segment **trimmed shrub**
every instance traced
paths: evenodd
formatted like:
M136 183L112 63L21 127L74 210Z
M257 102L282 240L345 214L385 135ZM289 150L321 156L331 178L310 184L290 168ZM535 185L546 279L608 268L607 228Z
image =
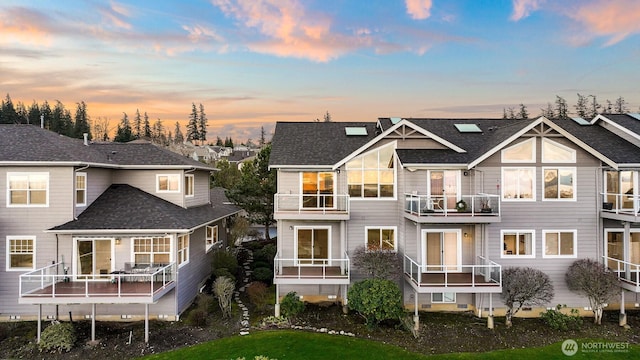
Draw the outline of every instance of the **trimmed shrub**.
M555 330L566 331L570 329L578 329L582 326L583 320L579 315L579 311L576 309L571 309L570 314L564 314L561 310L567 306L558 304L555 309L551 309L544 312L540 314L541 319L550 327Z
M270 264L273 264L274 258L276 254L277 250L277 247L273 244L268 244L258 250L254 251L254 260L260 261L264 261Z
M367 326L370 328L377 326L381 321L390 319L399 320L404 315L401 292L397 284L393 281L382 279L367 279L355 283L348 291L348 304L349 308L356 311L365 318Z
M304 302L300 300L296 292L288 292L282 300L280 304L280 308L282 316L289 318L293 318L305 310L305 306Z
M270 268L262 267L260 268L256 268L253 272L253 277L255 280L263 282L270 285L273 280L273 272Z
M186 322L191 325L196 326L203 327L207 326L208 322L208 312L204 309L200 307L199 307L190 311L187 317Z
M72 323L61 323L55 320L52 324L43 330L41 336L39 346L40 351L57 352L69 351L73 348L76 341L76 335L74 327Z
M261 268L269 268L273 266L267 262L263 261L259 260L261 261L253 261L255 262L251 263L251 267L252 269Z
M225 268L214 269L214 275L216 279L219 278L224 277L228 278L234 282L235 284L236 279L234 275L229 272L229 269Z
M224 268L228 269L230 274L236 274L238 266L238 261L235 253L232 252L225 249L219 249L214 252L212 262L212 266L214 270Z
M255 281L248 285L246 290L250 300L253 305L259 310L263 310L266 306L269 300L269 295L267 286L263 282Z

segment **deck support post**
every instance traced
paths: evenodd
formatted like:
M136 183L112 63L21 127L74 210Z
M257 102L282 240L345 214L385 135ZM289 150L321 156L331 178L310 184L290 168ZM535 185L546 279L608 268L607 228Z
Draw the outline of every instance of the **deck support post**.
M95 327L96 309L96 305L94 302L92 305L91 325L91 341L94 342L95 342Z
M413 317L414 323L414 330L418 331L420 326L420 322L419 318L418 309L419 302L418 295L419 295L417 291L414 290L414 319Z
M276 302L274 307L275 311L275 317L280 317L280 303L279 290L279 286L280 285L276 284L275 300Z
M620 309L619 322L619 326L625 327L627 324L627 317L625 311L625 291L623 288L621 291Z
M145 344L148 344L149 340L149 304L145 304L145 339L144 337Z
M487 326L489 329L493 329L494 327L493 305L492 302L492 293L489 293L489 311L487 319Z
M42 318L42 304L39 304L38 307L38 311L37 330L37 343L40 343L42 326L41 322Z

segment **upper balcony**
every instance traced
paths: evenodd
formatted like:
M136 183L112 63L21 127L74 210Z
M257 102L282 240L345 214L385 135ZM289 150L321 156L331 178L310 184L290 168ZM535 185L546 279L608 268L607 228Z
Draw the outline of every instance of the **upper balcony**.
M405 254L404 261L404 271L405 277L410 283L414 289L420 293L454 292L469 293L498 293L502 292L502 269L500 265L492 261L481 256L477 257L476 264L428 265L420 264Z
M625 289L638 293L640 293L640 264L637 264L610 257L604 257L606 264L609 269L615 273L620 281L620 286Z
M488 194L468 195L463 195L459 197L455 197L443 195L427 195L411 194L405 193L405 202L404 207L405 217L418 223L495 223L501 221L500 204L501 206L499 195Z
M19 304L128 304L132 303L145 304L151 304L156 302L175 287L176 281L176 268L175 263L167 265L144 264L146 266L137 266L128 271L118 271L96 275L66 275L64 263L57 263L20 275L19 286Z
M630 193L600 193L603 201L602 204L601 216L608 219L640 223L640 196L633 195L632 189Z
M274 284L349 284L350 280L349 269L350 263L348 255L344 252L344 258L338 259L304 259L300 258L296 259L291 258L289 259L281 258L278 253L274 260Z
M274 205L274 218L277 220L285 219L294 220L347 220L350 218L349 207L349 195L325 194L279 194L275 194Z

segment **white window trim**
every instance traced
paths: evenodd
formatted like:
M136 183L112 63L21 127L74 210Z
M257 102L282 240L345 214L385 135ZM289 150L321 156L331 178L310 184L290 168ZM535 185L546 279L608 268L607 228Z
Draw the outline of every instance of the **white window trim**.
M541 159L542 163L558 163L562 164L567 163L567 164L572 163L576 163L576 154L577 154L576 150L558 142L546 138L542 138L542 144ZM545 144L552 144L564 150L566 150L572 153L572 159L564 161L552 160L547 160L545 157Z
M387 146L392 146L394 150L392 155L393 159L393 176L394 180L393 187L393 197L363 197L365 196L357 197L349 196L349 201L384 201L397 200L398 188L398 173L397 169L398 165L395 150L397 147L397 142L394 142L381 146L353 157L348 161L344 165L344 170L347 174L349 170L350 171L347 167L348 162L355 159L359 157L363 157L370 153L374 151L378 151L383 148ZM346 179L347 185L347 194L348 192L348 175ZM362 178L363 179L362 186L364 186L364 174ZM380 186L379 178L378 180L378 186ZM364 170L363 168L360 170Z
M36 269L36 236L27 235L25 236L6 236L6 251L5 253L6 269L7 272L22 272ZM9 265L11 264L10 257L10 244L11 240L33 240L33 258L31 267L21 268L13 268Z
M397 252L397 245L398 247L397 240L398 236L397 235L397 227L395 226L365 226L364 240L365 244L364 245L366 250L368 247L368 232L370 229L383 230L393 230L393 237L394 245L393 252Z
M339 198L338 200L336 195L337 177L337 173L330 171L302 171L299 175L300 196L299 199L299 209L311 210L316 209L337 209ZM304 196L318 196L319 200L319 194L304 194L304 173L314 173L318 174L327 173L332 174L333 187L331 195L327 194L324 196L330 196L334 198L332 207L320 207L318 206L314 208L313 207L307 208L303 208Z
M431 293L431 303L434 304L453 304L457 302L457 297L455 292L438 292L438 294L442 294L442 299L443 300L439 301L434 300L434 296L432 296L436 293ZM453 301L445 301L445 293L448 293L453 295Z
M179 234L181 235L177 235L176 241L177 249L177 259L178 266L179 268L189 263L190 259L190 235L188 234ZM178 246L180 246L180 238L182 237L186 237L186 247L182 249ZM182 254L184 254L184 258L181 263L181 259L180 259Z
M513 259L536 258L536 237L535 230L517 229L508 229L500 231L500 250L501 258L508 259ZM532 253L528 255L511 254L513 255L504 254L504 234L512 234L515 233L517 237L521 234L527 233L531 234L531 239L532 243L531 245Z
M294 226L294 257L296 265L299 261L298 256L298 234L299 230L306 230L325 229L327 230L328 238L327 236L328 246L327 252L328 254L327 266L331 266L332 260L332 226ZM304 264L303 266L312 266L310 265Z
M577 229L567 229L565 230L542 230L542 258L551 258L555 259L560 258L577 258ZM560 255L562 254L554 255L550 255L546 254L546 235L550 233L554 233L558 235L558 240L560 240L560 233L573 233L573 251L574 251L572 255ZM560 243L557 244L560 246ZM558 251L559 254L559 248Z
M135 239L151 239L152 245L153 250L153 238L169 238L169 263L173 262L174 256L173 258L174 248L173 249L174 241L174 236L168 235L166 236L131 236L130 246L131 262L135 263L135 254L147 254L147 252L135 252ZM156 252L152 250L148 254L166 254L166 252ZM155 259L151 259L153 264L155 263Z
M501 162L511 164L536 163L536 139L537 138L533 137L529 139L510 146L501 150ZM505 159L505 152L513 147L522 145L527 142L532 142L532 151L530 160L513 160Z
M87 205L87 186L88 188L87 181L87 173L83 172L76 172L75 187L75 191L76 193L73 195L76 195L75 199L76 203L76 207L83 207ZM84 200L82 203L78 203L77 201L77 191L80 190L84 190ZM83 177L84 179L84 185L85 185L83 189L79 189L77 185L77 178L79 177Z
M181 189L181 183L180 174L156 174L156 192L159 193L180 193ZM168 178L172 177L176 177L177 179L178 189L176 190L160 190L159 186L160 184L160 178L162 177L168 177Z
M184 185L185 191L185 197L191 198L195 196L195 176L192 174L186 174L185 177L185 187ZM190 178L190 186L188 186L187 178ZM189 190L191 190L191 194L188 194Z
M606 257L610 257L608 253L608 246L607 242L609 232L610 233L622 233L624 238L624 232L625 232L623 228L605 228L604 231L604 239L603 237L604 245L604 256ZM636 228L631 228L630 231L630 235L636 233L640 233L640 229ZM629 241L631 241L631 238L629 238Z
M7 173L6 184L6 207L12 207L47 207L49 206L50 182L49 172L11 172ZM46 176L46 197L45 204L11 204L10 190L10 180L12 176L28 176L30 175L42 175Z
M568 167L562 166L558 167L554 166L547 166L542 168L541 174L542 178L541 183L541 187L542 201L577 201L577 167ZM572 171L573 175L573 198L545 198L545 191L544 186L545 188L544 178L546 170L558 170L558 178L560 175L560 170L564 170L568 169ZM560 193L559 187L558 189L558 196ZM558 187L560 186L558 182Z
M110 258L111 256L110 267L111 269L115 269L115 237L75 237L71 240L73 241L72 256L72 269L69 270L69 275L75 278L86 276L89 281L102 281L107 278L101 278L97 274L89 275L83 275L78 273L80 270L80 265L78 262L78 241L86 241L105 240L111 242L110 249ZM132 252L133 250L133 240L132 243ZM98 276L98 279L94 278Z
M219 231L219 226L217 225L207 225L205 229L205 247L207 252L212 250L212 248L221 243ZM208 229L211 228L212 230L212 234L215 233L216 235L217 241L213 241L214 239L208 237ZM211 241L211 243L208 242Z
M536 190L536 167L501 167L501 201L505 201L508 202L512 201L521 202L535 202L537 197ZM532 198L521 198L517 197L511 198L505 198L505 191L505 170L522 170L524 169L533 171L532 180Z

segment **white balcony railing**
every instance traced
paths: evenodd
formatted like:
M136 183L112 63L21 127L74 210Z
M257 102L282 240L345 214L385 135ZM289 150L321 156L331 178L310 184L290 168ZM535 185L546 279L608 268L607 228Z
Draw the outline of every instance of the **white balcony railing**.
M601 193L602 198L603 202L603 211L612 212L618 214L627 214L636 216L640 215L640 196L634 196L633 194L619 193Z
M499 195L481 193L476 195L462 195L461 197L442 195L422 195L405 193L405 211L414 215L421 216L449 216L453 215L482 216L500 216L500 199Z
M633 285L640 290L640 264L637 264L609 257L604 257L607 267L618 276L619 279Z
M319 212L324 214L329 213L349 213L349 195L325 194L275 194L274 205L275 212L292 212L302 214L306 212L310 213L313 212L317 213Z
M338 259L321 259L281 258L278 253L274 259L274 277L282 279L320 279L324 280L333 279L349 279L350 260L347 254L344 252L344 258Z
M131 297L152 297L158 292L167 288L167 286L175 284L175 278L176 272L175 263L155 266L148 265L144 270L141 268L134 272L117 271L107 274L75 275L67 274L63 263L57 263L20 275L19 284L19 293L21 298L79 298L102 297L118 298Z
M467 265L422 265L405 254L404 261L404 272L417 286L432 287L471 287L492 285L497 286L502 286L502 276L501 265L495 262L480 256L477 257L477 264Z

